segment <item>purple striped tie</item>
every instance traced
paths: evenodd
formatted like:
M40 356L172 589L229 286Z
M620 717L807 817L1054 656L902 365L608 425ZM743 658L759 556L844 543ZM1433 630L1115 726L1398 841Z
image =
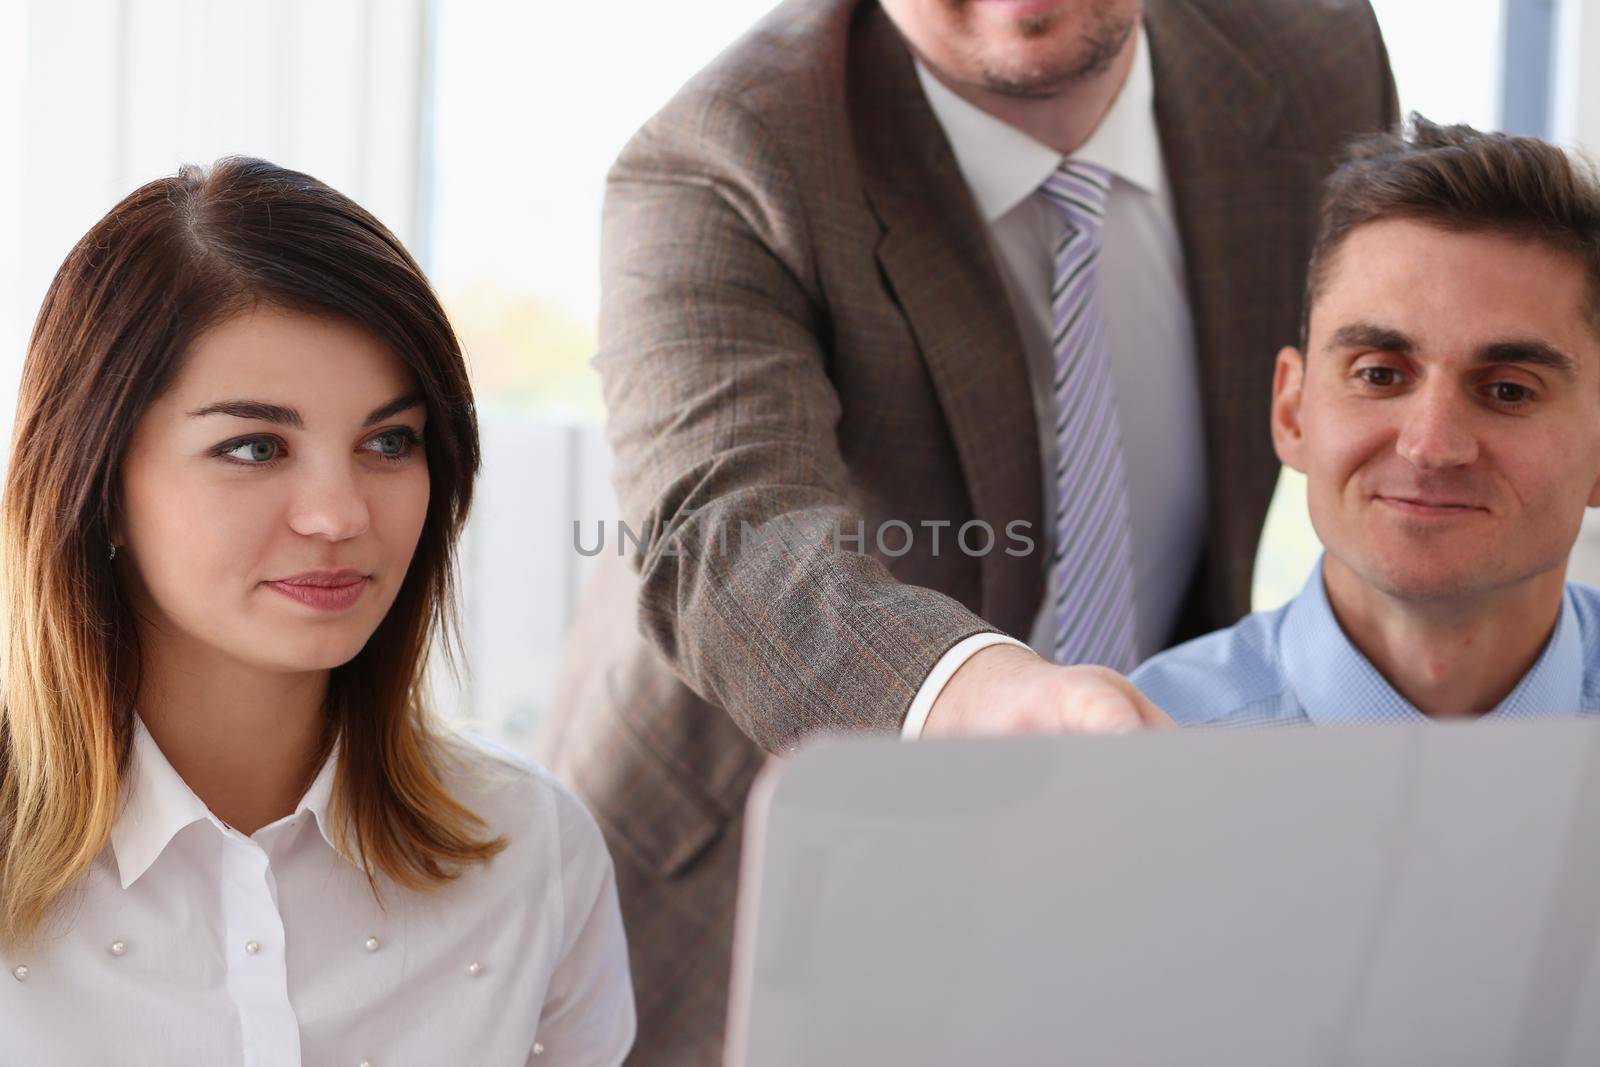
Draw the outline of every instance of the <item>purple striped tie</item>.
M1090 164L1066 160L1040 187L1045 199L1063 214L1066 224L1056 249L1052 289L1056 460L1054 474L1056 491L1054 580L1050 593L1057 622L1053 659L1058 663L1097 664L1128 672L1137 664L1129 508L1121 439L1104 324L1098 294L1097 269L1106 204L1111 182L1109 171Z

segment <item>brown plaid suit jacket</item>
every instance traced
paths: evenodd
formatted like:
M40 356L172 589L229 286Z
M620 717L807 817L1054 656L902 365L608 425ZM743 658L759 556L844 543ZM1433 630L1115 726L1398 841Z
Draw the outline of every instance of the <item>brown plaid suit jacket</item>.
M979 217L897 32L873 0L789 0L687 85L628 145L610 173L604 216L600 370L623 517L645 542L628 561L613 557L590 587L570 643L548 758L595 810L616 858L640 1014L635 1064L719 1062L742 807L751 778L765 758L818 731L896 730L934 662L961 638L989 628L1025 635L1044 591L1043 476L1022 347ZM1396 106L1385 52L1366 0L1145 0L1160 132L1184 246L1202 386L1210 504L1206 551L1178 637L1228 623L1247 611L1254 552L1277 472L1266 421L1275 350L1295 340L1318 183L1349 136L1392 125ZM901 557L857 553L834 536L893 521L948 521L945 550L935 556L925 536ZM1040 547L1033 555L950 552L948 532L971 520L1030 523Z

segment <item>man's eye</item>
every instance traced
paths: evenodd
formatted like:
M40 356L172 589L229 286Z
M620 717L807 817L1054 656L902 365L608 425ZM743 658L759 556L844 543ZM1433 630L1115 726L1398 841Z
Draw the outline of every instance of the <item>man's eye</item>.
M1358 376L1367 384L1381 388L1386 388L1398 384L1400 374L1393 368L1381 366L1369 366L1358 371Z
M263 465L271 462L281 456L282 446L278 441L272 438L254 438L223 445L220 455L233 461L251 465Z
M1533 392L1526 387L1512 382L1496 382L1491 387L1491 393L1495 401L1505 406L1517 406L1533 400Z

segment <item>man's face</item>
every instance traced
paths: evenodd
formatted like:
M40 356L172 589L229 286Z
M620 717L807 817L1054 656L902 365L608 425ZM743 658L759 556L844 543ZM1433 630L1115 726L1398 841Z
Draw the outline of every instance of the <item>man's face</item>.
M1142 0L881 0L881 4L918 54L949 81L1017 96L1048 96L1105 70L1119 53L1138 23Z
M1562 574L1586 507L1600 504L1600 341L1589 318L1587 278L1579 259L1536 242L1488 233L1451 233L1419 222L1390 220L1365 224L1352 232L1331 260L1312 306L1307 354L1286 348L1278 358L1272 430L1280 459L1306 474L1312 522L1333 566L1344 567L1365 584L1399 599L1436 602L1469 599L1555 573Z

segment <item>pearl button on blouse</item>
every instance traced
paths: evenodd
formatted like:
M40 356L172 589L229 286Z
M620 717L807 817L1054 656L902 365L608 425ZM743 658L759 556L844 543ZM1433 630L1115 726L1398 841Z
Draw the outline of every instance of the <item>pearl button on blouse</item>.
M23 1063L115 1063L138 1067L289 1067L326 1063L526 1065L530 1060L619 1065L634 1040L634 1008L612 866L593 818L573 797L536 766L479 742L453 737L446 786L508 846L490 864L471 867L435 892L409 891L380 880L384 907L380 907L360 866L336 850L330 820L335 753L291 815L246 837L215 818L176 773L139 723L121 809L109 843L63 910L59 929L20 959L0 948L0 963L20 985L0 999L1 1061Z

